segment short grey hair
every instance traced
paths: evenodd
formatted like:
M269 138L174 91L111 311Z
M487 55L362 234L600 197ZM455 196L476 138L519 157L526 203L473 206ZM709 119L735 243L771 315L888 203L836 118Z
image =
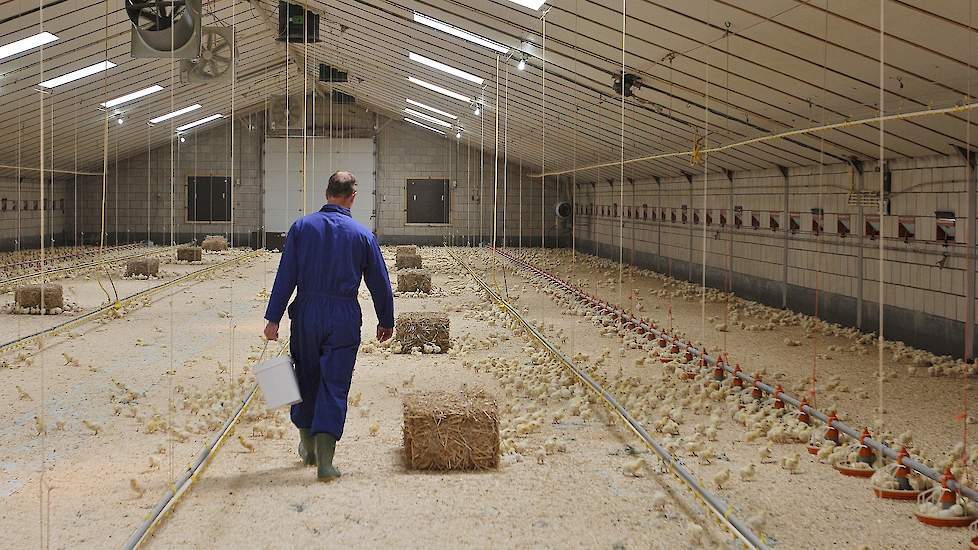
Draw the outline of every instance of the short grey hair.
M336 171L329 179L326 194L327 197L342 197L347 198L356 192L356 178L351 172L345 171Z

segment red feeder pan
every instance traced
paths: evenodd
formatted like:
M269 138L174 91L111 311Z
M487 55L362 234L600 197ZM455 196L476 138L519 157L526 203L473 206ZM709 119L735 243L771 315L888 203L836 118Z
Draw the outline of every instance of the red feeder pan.
M967 527L977 519L971 516L955 517L951 518L937 517L915 512L915 515L920 522L930 526L941 527Z
M855 468L840 464L834 466L834 468L842 474L850 477L869 478L877 471L873 469Z
M899 500L916 500L917 496L922 492L915 490L891 490L874 487L873 490L876 495L881 498Z
M820 449L820 447L812 445L808 445L807 447L808 453L816 456Z

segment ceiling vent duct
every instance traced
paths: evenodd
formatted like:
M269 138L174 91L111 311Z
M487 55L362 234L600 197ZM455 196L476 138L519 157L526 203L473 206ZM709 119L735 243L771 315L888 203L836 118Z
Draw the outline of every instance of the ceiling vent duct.
M615 77L613 85L613 89L617 94L629 97L633 95L633 87L642 87L641 78L635 74L629 73L623 73L619 72Z
M181 60L181 82L194 84L199 83L209 83L230 82L232 77L232 66L237 58L234 46L234 29L226 27L203 27L199 58Z
M125 9L132 23L131 34L131 54L133 58L164 58L189 59L197 58L200 52L201 34L201 0L125 0Z
M292 43L315 43L320 42L319 35L319 14L306 9L303 5L279 1L278 32L277 40Z
M269 124L271 129L277 131L294 130L296 129L301 130L305 125L305 106L301 96L297 97L291 97L284 95L271 95L269 103Z
M327 83L344 83L348 82L348 73L326 64L319 64L319 81Z
M353 96L338 90L334 90L332 93L332 103L341 105L348 104L355 104L357 99Z

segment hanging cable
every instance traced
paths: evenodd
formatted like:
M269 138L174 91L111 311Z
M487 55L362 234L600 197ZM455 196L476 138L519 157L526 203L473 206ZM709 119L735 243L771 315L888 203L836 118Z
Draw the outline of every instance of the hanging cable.
M884 250L884 208L883 204L885 177L885 137L884 130L885 122L882 118L885 113L885 48L885 0L880 0L880 21L879 44L880 57L879 66L879 114L880 118L879 129L879 202L878 206L879 216L879 283L878 328L878 407L877 430L881 430L883 423L883 386L884 372L883 367L884 345L884 282L885 278L884 269L885 265Z
M701 329L700 333L705 346L707 333L706 328L706 291L707 227L706 220L707 200L709 181L709 154L703 154L703 186L702 209L703 217L702 222L702 255L701 278ZM711 64L708 57L704 55L706 76L705 81L704 108L704 124L703 147L709 149L710 121L710 74ZM706 17L709 21L710 5L710 0L704 0ZM696 217L694 212L694 224Z
M494 115L494 165L493 188L492 238L492 242L491 246L494 250L498 246L497 239L497 223L499 171L499 115L500 107L499 84L499 73L500 55L497 53L495 67L495 104Z

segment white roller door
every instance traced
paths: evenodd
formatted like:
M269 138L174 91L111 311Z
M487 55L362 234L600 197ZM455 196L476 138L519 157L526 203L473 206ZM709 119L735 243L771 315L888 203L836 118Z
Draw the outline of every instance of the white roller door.
M266 231L272 233L287 232L293 221L303 215L303 198L306 202L306 214L318 211L325 202L325 191L328 179L333 172L343 169L352 172L357 180L358 192L352 213L354 218L371 230L375 230L374 207L375 171L374 143L372 139L347 139L307 138L306 193L303 197L303 138L266 138L263 159L264 173L264 215Z

